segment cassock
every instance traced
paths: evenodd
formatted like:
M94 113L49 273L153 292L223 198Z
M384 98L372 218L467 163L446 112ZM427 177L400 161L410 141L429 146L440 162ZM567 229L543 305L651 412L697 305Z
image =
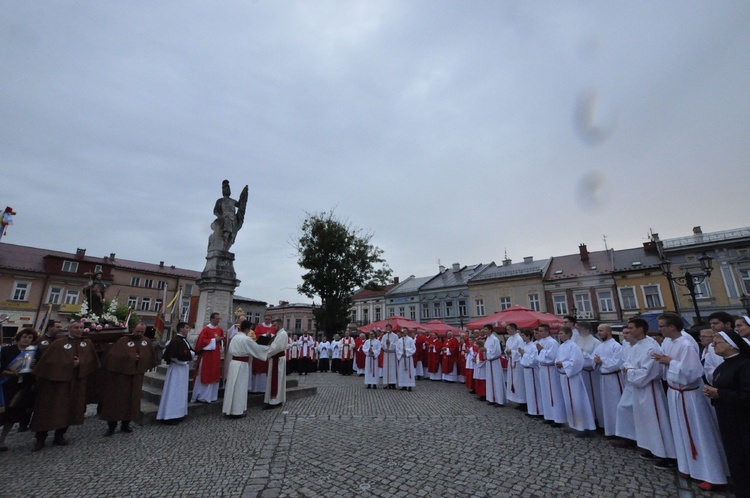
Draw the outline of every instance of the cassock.
M631 383L633 390L633 409L634 417L638 422L635 426L636 441L638 446L647 450L661 458L676 458L674 441L671 429L665 393L661 383L661 371L660 364L651 357L655 353L662 354L662 349L655 340L647 337L632 345L626 378Z
M669 387L667 395L672 432L674 439L679 471L701 481L706 481L713 484L726 484L729 471L726 460L715 413L708 398L702 392L704 385L702 381L703 367L697 352L687 338L681 336L671 341L663 348L664 354L671 358L670 364L662 367L664 371L664 377Z
M722 439L732 477L734 490L737 496L750 496L750 473L747 468L747 464L750 460L750 427L747 422L750 418L750 404L747 399L750 392L750 360L738 354L725 359L714 371L714 386L718 391L718 399L712 399L711 402L715 409Z
M297 341L289 337L286 354L287 368L287 375L298 371L299 346Z
M248 386L248 391L252 393L264 393L266 388L267 380L268 364L266 361L255 358L252 358L250 363ZM254 332L257 339L264 337L260 344L269 344L276 332L271 324L261 323L255 327Z
M522 334L517 332L508 337L505 346L507 358L506 394L509 401L522 404L527 403L524 376L524 370L520 362L522 356L518 351L519 348L524 348L525 344Z
M492 332L485 342L487 367L486 372L487 377L486 384L486 399L490 404L503 405L505 401L505 389L503 369L501 359L503 352L499 337L496 333Z
M415 371L413 357L416 351L415 340L408 336L403 337L398 339L395 346L396 350L397 364L397 386L400 388L410 388L415 386Z
M584 362L582 375L587 396L592 408L597 426L603 427L603 415L602 394L600 388L601 382L599 372L594 368L593 355L594 350L601 342L598 338L590 334L586 335L579 334L578 338L574 341L582 350L584 357Z
M528 415L538 416L543 415L543 405L541 395L541 390L537 350L535 341L525 342L522 348L524 352L520 360L520 364L524 371L524 376L527 410Z
M30 426L31 430L37 432L64 429L71 425L83 425L86 406L86 387L87 377L100 367L100 363L91 340L83 337L75 338L68 335L49 343L45 348L42 356L33 368L36 395L34 405L34 412ZM74 368L74 359L77 355L79 362L78 366Z
M130 334L122 337L116 341L104 358L103 366L106 373L99 418L108 422L129 421L137 419L140 415L140 410L144 373L155 367L157 363L155 350L150 339L140 335Z
M633 407L633 386L627 379L627 375L622 372L622 369L629 369L632 365L631 355L632 351L632 347L630 343L624 342L621 349L622 364L621 373L617 376L622 383L622 393L617 406L616 415L616 427L615 432L616 436L634 441L636 440L635 421Z
M479 351L475 345L469 345L465 352L465 364L464 369L465 385L471 392L475 392L473 383L474 371L474 365L477 351Z
M306 374L315 370L313 366L312 359L314 341L312 336L305 334L298 339L299 353L299 370L300 374Z
M473 386L477 396L482 400L486 399L486 353L478 349L476 357L474 361Z
M418 333L415 339L416 352L414 356L416 364L415 367L416 377L421 378L426 377L425 359L426 353L426 342L427 338L422 334Z
M216 401L218 397L219 383L221 375L221 349L224 336L223 330L219 327L208 323L201 331L196 341L195 350L198 355L196 363L196 371L192 397L193 402L199 401L208 403Z
M452 337L443 341L441 364L442 372L442 380L448 382L457 382L457 364L459 348L459 341L454 337Z
M323 338L323 340L317 343L316 349L318 354L318 370L321 372L328 372L330 369L330 358L332 349L330 342Z
M331 371L337 373L340 371L341 357L341 340L334 340L330 342L331 354Z
M268 347L267 355L268 361L268 370L267 385L265 391L264 402L269 405L278 405L286 402L286 367L285 363L286 359L285 353L288 335L286 331L282 328L276 332L274 340Z
M383 356L383 369L382 373L383 383L386 385L391 385L395 386L397 382L397 368L396 347L396 343L399 339L397 335L391 331L391 333L385 332L381 339L381 344Z
M265 361L268 348L260 345L244 333L240 332L230 341L228 353L232 354L225 385L222 411L225 415L238 416L244 414L247 408L249 373L249 363L251 358Z
M442 341L436 337L434 338L428 338L425 344L426 344L427 370L430 380L442 380L441 355Z
M459 352L457 360L457 382L464 384L466 383L466 354L468 353L470 346L468 337L463 340L464 341L459 341Z
M565 404L562 397L562 389L559 379L559 375L554 365L559 345L557 341L548 335L547 337L538 340L536 343L541 345L542 349L538 350L537 357L539 365L539 374L544 418L561 424L566 422L566 415Z
M366 341L357 337L355 340L355 359L356 373L359 375L364 375L365 371L366 355L363 349L363 346Z
M595 364L595 369L598 371L602 406L602 418L598 421L603 425L605 436L616 436L617 408L623 392L623 381L620 376L622 365L622 347L615 339L611 338L595 346L593 356L599 356L602 364Z
M177 334L165 347L163 359L168 365L156 420L164 420L179 419L185 417L188 411L189 370L191 362L195 354L184 336Z
M582 374L584 359L582 350L571 338L559 346L555 362L562 362L562 367L558 367L563 397L565 401L566 417L568 426L576 431L592 430L596 429L593 412L586 390Z
M378 368L377 364L379 355L382 347L380 341L376 339L367 339L362 346L366 359L364 371L365 380L365 384L369 386L377 386L379 382Z
M351 337L345 337L340 340L341 356L341 361L339 373L343 375L351 375L353 372L353 364L355 348L355 339Z

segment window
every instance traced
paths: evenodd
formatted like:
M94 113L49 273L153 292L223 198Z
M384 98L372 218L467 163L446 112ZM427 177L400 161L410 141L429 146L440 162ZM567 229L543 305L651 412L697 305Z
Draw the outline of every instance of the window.
M484 316L485 314L484 300L482 299L475 299L475 303L476 313L477 316Z
M441 316L441 303L439 302L434 302L433 305L433 317L436 318L440 318Z
M76 273L78 269L78 262L70 261L64 261L62 267L62 271L65 272Z
M376 306L374 310L375 312L375 321L380 321L381 319L381 308L378 306Z
M624 287L619 289L621 305L623 309L628 310L638 309L638 304L634 288L632 287Z
M144 287L147 288L153 288L153 279L145 279L144 282Z
M589 292L576 294L574 296L578 313L588 313L592 312L592 305Z
M700 282L702 277L694 277L693 279L695 286L695 291L696 299L705 299L710 298L711 294L710 293L710 287L707 279Z
M160 298L159 298L155 300L154 309L155 312L160 312L163 304L163 300Z
M750 294L750 269L741 269L743 270L739 270L740 277L742 281L742 286L744 290L744 294Z
M462 317L467 316L467 308L466 301L464 300L459 300L458 304L459 316Z
M648 285L642 287L644 298L645 303L647 308L659 308L663 307L659 286L657 285Z
M555 312L556 315L564 315L568 313L567 297L563 294L553 295L553 300Z
M403 307L399 307L398 310L399 310L398 315L400 316L405 317L405 308Z
M365 324L369 323L369 309L367 308L363 308L362 311L362 320Z
M290 329L291 319L292 318L287 318L286 321L286 327L284 328L289 329Z
M181 321L187 322L189 318L190 314L190 298L184 298L182 301L182 310L181 316L182 314ZM260 320L256 320L256 322L258 321Z
M157 288L160 290L166 289L167 283L168 282L161 280L158 282Z
M428 319L429 317L429 304L427 303L422 303L422 309L421 316L422 314L422 319Z
M500 311L506 310L507 309L511 307L511 301L510 297L500 297Z
M31 284L30 282L15 282L14 287L12 293L12 301L28 301L28 295L30 290Z
M531 294L528 296L529 308L531 309L538 312L540 311L540 304L539 295L537 294Z
M395 314L395 308L391 307L389 308L388 309L388 318L390 318L394 316Z
M302 327L302 319L300 318L296 318L295 321L295 329L293 329L297 332L301 331Z
M60 304L63 288L58 286L51 286L48 294L47 303L55 305Z
M127 305L128 307L132 309L136 309L138 300L137 296L131 296L128 298Z
M721 271L725 284L727 292L728 297L735 299L739 297L738 289L736 283L731 267L729 265L723 264L721 267Z
M416 306L410 306L409 309L409 319L412 321L416 321Z
M79 291L77 290L72 290L68 289L66 293L65 300L65 304L73 305L77 305L78 304L79 296Z
M192 284L186 284L184 288L184 294L185 296L189 296L192 295L194 285Z
M94 273L98 273L103 271L102 267L103 266L98 264L96 265L95 266Z
M356 308L352 310L351 311L350 322L356 323L357 321L357 312Z
M312 319L308 319L307 322L307 329L308 331L312 330L313 326L313 321Z
M612 293L611 291L599 291L598 294L599 307L601 312L613 312L615 311Z
M143 297L141 303L140 310L143 311L148 311L150 310L151 302L151 298L149 297Z
M140 277L131 277L131 281L130 285L132 286L136 286L136 287L140 286Z
M446 307L446 312L445 316L448 317L449 317L453 316L453 304L455 304L451 301L446 301L445 305Z

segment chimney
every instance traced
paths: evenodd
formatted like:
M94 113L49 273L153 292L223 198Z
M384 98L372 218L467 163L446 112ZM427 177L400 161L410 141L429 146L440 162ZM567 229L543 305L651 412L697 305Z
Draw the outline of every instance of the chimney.
M164 261L160 261L159 265L162 269L164 266Z
M512 260L506 257L502 262L503 267L504 266L508 266L511 265L512 261Z
M460 263L453 263L452 267L452 271L455 272L461 271L460 270Z
M393 283L395 284L399 284L400 282L400 278L397 276L396 275L393 279Z
M445 271L445 267L442 265L440 265L439 268L439 272L442 273Z
M700 226L697 226L693 227L693 234L696 235L701 235L703 234L702 230Z
M110 254L109 259L112 261L116 260L115 259L116 254L114 252Z
M588 252L586 244L580 244L579 247L580 257L582 262L588 262L589 258L589 252Z
M86 250L85 248L81 249L82 248L77 248L76 255L78 257L84 257L86 252Z
M526 256L528 257L524 257L524 263L528 264L529 263L533 262L533 256Z
M643 243L644 251L648 254L658 254L656 243L652 241L648 241Z

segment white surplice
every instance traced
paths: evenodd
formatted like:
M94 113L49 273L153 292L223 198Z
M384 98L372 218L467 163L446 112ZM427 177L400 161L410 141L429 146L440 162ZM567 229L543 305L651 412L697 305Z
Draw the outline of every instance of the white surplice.
M491 333L485 342L486 354L486 400L491 403L495 403L501 405L505 404L505 392L504 375L501 361L500 359L503 353L502 347L497 333Z
M227 377L225 385L222 412L226 415L242 415L247 408L249 362L236 360L233 358L247 358L254 357L265 361L267 348L259 345L244 333L239 332L230 340L228 353L232 355L227 372Z
M539 364L539 372L541 391L541 396L543 407L543 413L545 420L551 420L557 423L566 423L566 415L565 404L562 397L562 390L557 370L554 364L557 354L559 346L558 342L550 336L537 340L537 343L543 347L537 354L537 360Z
M615 432L616 436L634 441L636 440L635 423L633 408L633 386L627 379L626 374L621 371L619 378L622 383L622 391L620 399L617 406L616 417L616 427ZM621 350L622 368L628 368L632 363L630 358L632 351L632 347L630 343L624 342Z
M397 368L396 347L396 343L399 339L397 335L393 332L389 333L385 332L381 338L381 347L383 354L382 380L385 385L393 384L397 384Z
M397 387L414 387L416 374L414 366L413 356L416 352L415 340L410 337L407 336L397 339L396 345L397 367Z
M569 427L577 431L592 430L596 429L593 412L584 383L584 379L582 374L584 361L583 352L576 342L571 339L562 343L558 349L555 361L562 363L562 367L558 367L563 396L565 401L566 417Z
M541 386L539 376L539 368L537 350L535 341L526 342L522 347L524 353L521 358L520 364L524 370L524 376L527 410L530 415L543 415L543 404L541 396Z
M264 403L271 405L283 404L286 400L286 349L288 345L288 334L282 327L275 335L272 343L268 346L267 355L268 366L267 383L265 390ZM276 389L273 390L274 376L275 374Z
M376 339L367 339L363 345L363 351L366 357L364 377L365 384L377 386L379 382L378 361L378 357L382 348L380 341Z
M597 370L600 388L602 409L602 417L599 421L603 428L606 436L616 436L617 408L623 393L624 383L621 378L622 356L622 346L615 339L611 338L596 346L592 355L600 357L602 363L594 366Z
M593 357L594 350L601 342L598 338L590 334L587 335L579 334L578 338L574 341L582 350L584 357L584 364L582 374L587 395L593 411L597 425L603 427L603 420L602 394L600 388L600 383L599 372L594 368Z
M525 344L521 333L516 332L515 334L511 335L507 338L505 346L508 365L506 379L506 396L509 401L520 403L526 403L526 394L524 378L524 369L520 363L521 355L518 351L519 348L523 348Z

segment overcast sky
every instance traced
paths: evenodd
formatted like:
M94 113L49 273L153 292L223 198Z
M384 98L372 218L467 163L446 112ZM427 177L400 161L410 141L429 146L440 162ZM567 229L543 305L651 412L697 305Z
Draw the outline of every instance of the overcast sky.
M500 262L506 254L515 261L575 253L580 242L595 250L624 248L640 246L651 228L664 238L688 235L696 224L706 232L749 226L750 90L750 1L648 1L632 2L390 1L54 2L0 0L0 202L18 213L3 242L102 256L115 252L122 258L203 270L213 207L226 177L236 198L246 183L251 191L247 217L234 246L240 295L267 301L311 301L296 293L302 272L291 244L306 213L334 209L340 217L373 234L373 243L383 249L396 277L434 275L442 265Z

